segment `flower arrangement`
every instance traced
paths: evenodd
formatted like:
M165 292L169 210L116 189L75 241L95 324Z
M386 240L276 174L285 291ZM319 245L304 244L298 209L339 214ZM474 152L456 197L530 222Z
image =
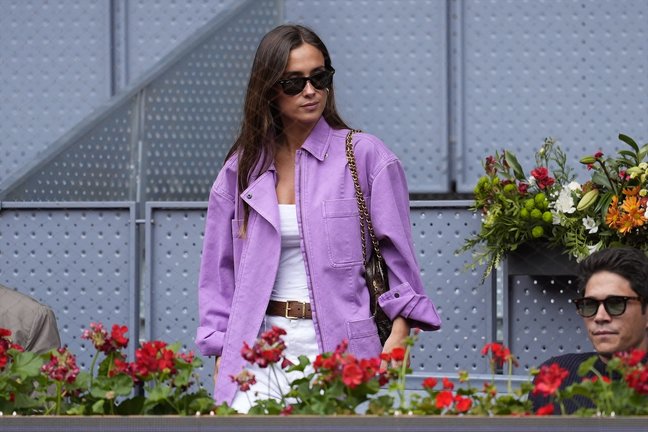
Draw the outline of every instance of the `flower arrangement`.
M405 348L396 348L375 358L359 359L349 353L345 341L334 352L319 354L312 364L303 355L295 365L284 357L284 330L276 327L261 335L252 347L245 344L241 352L248 362L272 369L275 378L287 372L298 375L289 382L289 391L256 400L249 414L292 415L354 415L362 405L369 415L544 415L565 413L565 403L576 397L585 398L591 402L574 413L583 416L648 415L648 369L646 352L638 350L616 355L607 363L607 373L603 374L594 367L596 356L583 363L578 372L582 380L566 387L561 384L569 373L555 363L532 371L536 380L523 382L514 389L511 382L512 368L517 362L511 351L500 343L487 343L481 352L489 364L493 379L479 388L471 386L468 373L460 372L457 384L446 377L423 379L420 391L405 397L405 377L412 372L407 360L418 335L407 338ZM0 412L30 415L122 415L167 414L193 415L203 413L222 415L237 414L227 403L216 407L205 389L191 387L196 378L194 371L201 363L191 354L178 353L177 346L160 341L145 342L137 351L135 361L129 362L123 352L128 343L127 327L115 325L109 333L100 323L93 323L82 336L92 342L97 351L89 371L80 371L73 354L64 348L40 355L33 354L10 342L11 331L0 328ZM245 369L231 379L238 383L240 392L248 392L255 381L254 374ZM506 369L509 377L506 393L499 393L494 381L497 371ZM529 393L545 396L549 402L533 413Z
M537 410L537 414L565 414L567 401L575 405L574 415L593 416L644 415L648 414L648 366L645 362L646 358L646 352L638 349L634 349L629 352L617 353L607 362L605 374L594 367L598 356L593 356L581 364L578 371L581 380L561 389L562 382L568 376L569 372L556 364L544 365L537 373L532 392L548 398L548 403ZM560 412L555 412L557 406Z
M603 374L594 367L596 356L583 363L578 372L583 379L568 386L562 386L568 372L557 364L543 365L539 370L532 369L533 380L522 382L514 389L511 381L513 366L517 366L517 359L504 345L495 342L486 344L481 352L489 364L492 380L484 383L481 388L473 387L466 372L459 372L458 385L446 377L428 377L423 380L421 390L406 398L405 393L405 376L411 373L407 360L418 333L406 340L405 348L396 348L375 358L357 359L346 351L347 346L344 342L332 353L320 354L311 365L307 357L300 357L298 365L292 364L282 355L285 347L281 337L286 332L276 327L261 335L253 347L243 346L242 355L249 363L273 369L271 375L277 377L285 373L298 372L302 375L290 381L290 390L271 397L256 399L249 414L310 415L355 414L361 405L366 407L366 414L379 415L476 415L483 416L506 415L541 415L566 414L565 403L577 397L590 402L574 411L575 415L585 416L648 415L648 366L645 362L646 353L640 350L616 355L607 365L607 374ZM254 374L245 369L239 374L230 378L239 384L239 390L247 393L255 380ZM499 370L506 368L508 376L507 391L499 394L494 378ZM534 412L529 394L537 394L547 398L547 403ZM230 415L236 412L225 405L219 412ZM381 386L388 391L380 392Z
M536 166L527 174L513 153L506 150L487 157L483 165L485 173L478 181L474 189L475 202L471 209L483 215L481 230L467 240L457 252L474 251L474 265L485 265L484 278L496 267L504 256L527 243L541 241L562 249L578 262L593 252L604 248L625 245L648 251L648 144L640 146L630 137L620 134L619 139L629 148L620 150L616 156L607 157L599 151L580 159L580 163L586 166L591 178L582 184L575 181L572 168L567 165L567 156L552 138L547 138L535 155Z
M161 341L148 341L136 350L134 361L128 362L123 350L128 347L127 327L114 325L109 333L100 323L93 323L83 333L83 338L91 341L96 350L89 371L81 371L77 365L75 356L65 347L40 355L25 351L18 345L11 343L9 330L0 328L0 412L14 412L22 414L89 415L105 415L170 414L189 415L208 412L214 409L213 399L204 388L194 388L199 379L194 370L200 366L200 361L190 353L179 353L179 345L170 346Z

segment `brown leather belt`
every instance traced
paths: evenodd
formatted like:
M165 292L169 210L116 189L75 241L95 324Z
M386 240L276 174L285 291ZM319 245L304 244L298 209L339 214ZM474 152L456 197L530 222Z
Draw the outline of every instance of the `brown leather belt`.
M288 319L312 319L311 303L296 301L275 301L271 300L266 311L267 315L284 317Z

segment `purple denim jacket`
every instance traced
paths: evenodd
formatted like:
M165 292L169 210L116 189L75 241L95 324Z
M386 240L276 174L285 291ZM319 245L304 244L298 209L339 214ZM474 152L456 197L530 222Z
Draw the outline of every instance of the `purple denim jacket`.
M237 195L237 160L233 157L225 163L210 192L199 280L199 325L196 342L203 356L222 356L214 396L217 403L231 402L237 389L228 376L238 374L245 365L240 353L244 341L252 345L262 324L277 272L280 254L280 227L274 166L256 176L245 191ZM353 183L345 158L345 137L348 130L333 130L322 117L296 155L295 189L297 214L317 341L321 352L333 351L342 340L348 339L350 352L359 357L377 356L381 351L377 330L369 311L369 295L364 279L358 212ZM427 330L439 330L441 322L434 305L425 294L412 242L408 193L405 176L400 161L380 140L370 134L354 134L355 153L360 181L388 269L390 290L379 298L380 305L391 319L402 315L412 326ZM239 200L247 202L251 208L245 239L238 236L243 213Z

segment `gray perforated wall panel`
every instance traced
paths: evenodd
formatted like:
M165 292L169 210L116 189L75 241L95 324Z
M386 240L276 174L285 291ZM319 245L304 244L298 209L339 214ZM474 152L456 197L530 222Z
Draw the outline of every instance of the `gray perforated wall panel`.
M583 352L592 351L592 347L581 319L570 300L578 296L578 265L560 250L548 247L542 243L526 245L506 259L502 267L502 277L504 284L503 301L505 308L503 327L504 342L520 360L515 373L527 374L532 367L536 367L550 357L571 352Z
M37 201L104 199L109 200L203 200L212 177L204 167L220 163L224 151L231 145L251 56L261 34L281 21L300 21L315 28L329 45L337 70L336 81L342 113L353 125L380 136L404 160L412 192L469 192L481 171L480 162L493 151L505 147L517 153L527 170L533 169L531 158L546 136L555 136L575 162L581 155L601 149L608 154L620 146L615 136L621 131L644 142L648 137L645 75L648 66L646 21L648 3L643 0L547 0L543 1L479 0L258 0L200 1L150 0L131 2L124 0L64 0L54 3L17 0L3 0L0 28L0 152L0 188L17 189L2 199ZM110 128L88 116L118 90L132 89L174 55L179 58L198 48L186 44L209 30L215 30L222 45L212 44L210 53L196 53L191 62L175 70L176 75L163 77L135 106L130 147L114 157L129 160L133 167L132 182L149 182L123 187L94 177L114 175L114 170L94 161L72 170L86 176L83 182L55 184L58 167L41 168L54 161L64 146L87 154L105 151L98 143L79 147L79 128L93 126L92 135L117 140ZM21 187L27 175L41 185L55 185L51 188ZM240 6L246 16L219 21ZM576 166L581 180L588 172ZM100 192L77 192L78 186Z
M0 7L0 102L0 181L32 159L49 144L60 137L110 96L110 19L109 2L105 0L62 0L54 2L44 2L40 0L2 0Z
M509 293L510 297L508 326L510 326L510 339L508 345L519 361L519 366L515 373L524 374L553 356L569 353L593 351L581 318L576 313L575 308L570 299L577 297L575 282L568 277L528 276L514 276L510 278Z
M225 154L232 144L240 121L240 113L251 62L260 37L279 22L278 0L262 0L242 2L220 2L214 19L198 31L168 22L160 22L159 15L165 14L171 22L177 17L164 8L154 8L158 16L149 18L156 22L151 34L136 43L143 44L156 34L178 26L182 27L182 31L166 33L171 39L183 36L182 45L150 69L127 91L114 98L111 103L95 112L40 155L9 176L5 183L0 183L0 197L5 200L20 201L62 201L131 200L140 202L160 200L203 200L208 193L218 167L222 165ZM142 31L146 26L140 8L169 2L149 2L136 6L131 2L135 15L140 17L135 25ZM116 17L126 4L115 1ZM178 8L192 9L192 14L201 15L183 2ZM208 16L204 15L199 22L204 23Z
M168 341L180 341L185 349L196 351L194 340L198 322L197 293L199 269L206 210L205 203L169 203L148 203L146 209L146 260L149 264L144 297L146 306L145 311L146 338L150 340L157 339ZM210 373L209 369L203 373L206 378Z
M444 192L449 190L447 107L448 80L447 75L447 1L438 0L383 1L363 0L285 0L285 21L304 23L313 28L323 39L329 49L336 72L335 77L336 94L340 111L353 127L365 130L382 138L403 160L411 192Z
M533 167L533 154L542 144L545 137L554 136L572 157L573 164L582 178L588 175L577 163L581 156L601 150L609 154L618 144L617 135L622 132L644 142L648 141L648 113L646 77L648 73L648 33L645 24L648 19L648 3L643 0L552 0L542 1L466 0L457 2L455 18L461 31L453 36L460 53L458 97L462 116L456 160L459 190L471 191L478 176L482 172L480 161L497 149L506 148L515 151L529 173Z
M468 271L465 266L472 261L469 253L457 255L455 251L463 244L465 234L478 230L481 223L479 216L467 210L468 202L413 202L411 211L412 231L424 282L429 296L434 301L443 320L443 328L437 332L423 332L412 354L412 368L415 373L436 372L457 372L464 370L473 373L485 373L489 370L480 352L484 344L494 340L496 332L494 287L490 279L481 285L482 269Z
M128 73L131 78L136 78L144 73L158 61L168 54L170 50L192 35L195 31L236 2L231 0L187 0L180 2L169 0L139 0L135 2L126 0L125 3L119 2L119 8L124 8L128 18L125 24L125 30L129 40L128 49L124 54L128 67Z
M111 112L94 127L83 133L72 145L68 146L49 160L44 160L33 175L27 176L20 185L8 193L5 199L17 201L28 199L62 201L100 201L119 200L126 201L136 196L134 188L137 174L135 168L137 155L132 145L135 102L128 102Z
M81 339L82 331L92 322L101 322L109 329L114 324L127 325L129 329L131 360L139 333L139 297L136 289L135 218L134 204L124 203L66 204L66 206L37 203L2 203L0 214L0 283L33 297L52 308L56 316L62 343L68 346L77 356L78 364L87 368L95 351L91 344Z
M142 138L144 150L143 170L144 196L149 201L203 200L208 192L217 171L234 141L239 122L251 62L260 37L276 23L276 12L271 6L273 2L267 2L226 26L175 66L153 82L146 91L145 130Z

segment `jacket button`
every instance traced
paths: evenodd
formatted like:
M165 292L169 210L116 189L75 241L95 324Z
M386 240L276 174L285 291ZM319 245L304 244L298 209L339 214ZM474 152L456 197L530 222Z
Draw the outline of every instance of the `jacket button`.
M249 199L253 198L252 197L252 194L248 194L245 196Z
M395 293L394 296L395 298L399 298L400 296L400 294L399 293Z

